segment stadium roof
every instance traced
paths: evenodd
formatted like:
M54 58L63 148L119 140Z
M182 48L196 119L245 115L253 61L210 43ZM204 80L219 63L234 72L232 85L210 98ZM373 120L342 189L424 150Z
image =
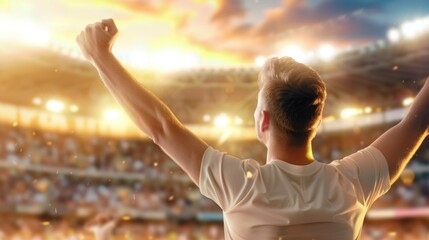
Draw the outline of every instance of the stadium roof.
M422 81L429 73L429 44L427 34L418 38L401 41L396 43L378 42L370 46L337 56L332 62L314 62L310 64L320 73L327 83L328 96L325 115L339 115L341 109L348 107L368 107L387 109L401 106L403 98L414 95L420 87ZM33 99L38 96L43 102L53 98L63 101L67 105L77 105L81 110L76 114L99 117L105 109L117 105L102 84L95 69L88 63L57 50L28 46L19 44L1 45L0 60L0 102L10 103L20 106L34 106ZM257 67L237 67L239 68L199 69L161 74L130 69L138 80L154 92L171 107L177 116L186 123L201 123L205 114L214 116L223 112L243 119L245 124L252 124L254 108L256 104L257 89L256 80L259 71Z

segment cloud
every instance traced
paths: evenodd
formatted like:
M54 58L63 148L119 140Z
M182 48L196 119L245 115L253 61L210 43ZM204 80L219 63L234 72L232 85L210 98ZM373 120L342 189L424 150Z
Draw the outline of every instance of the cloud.
M339 24L343 21L354 17L360 14L369 14L376 11L380 8L380 4L371 4L359 1L359 5L356 1L328 0L324 0L313 6L310 6L303 1L293 0L285 0L281 7L269 10L266 11L265 18L259 25L255 27L254 36L277 35L288 32L311 31L323 28L334 22Z
M331 16L338 15L346 13L350 13L359 9L363 9L367 12L378 12L382 10L387 4L383 1L377 1L359 0L353 1L331 0L323 0L317 5L316 10L319 15L325 18L329 18Z
M175 25L174 27L177 33L178 32L179 32L187 27L190 20L190 15L188 14L182 14L177 17L177 22L176 20Z
M377 39L384 38L386 29L390 26L386 25L388 24L378 23L364 17L360 17L358 18L354 18L349 20L345 20L342 24L338 24L337 26L333 27L326 27L323 31L319 31L323 36L331 41L337 42L341 44L349 44L355 42L368 43Z
M349 44L360 45L384 37L387 26L392 21L391 10L386 7L404 0L397 0L389 4L384 1L360 0L353 1L335 0L225 0L101 0L84 1L66 0L56 1L54 5L50 0L40 0L34 6L34 12L38 18L51 25L54 34L69 34L66 39L74 39L75 34L86 24L98 19L109 17L114 17L121 29L120 47L132 49L141 46L149 51L155 52L164 48L180 48L184 50L202 51L205 56L213 55L229 57L246 61L253 61L254 57L261 55L267 56L278 53L281 48L288 44L297 43L306 50L312 50L324 42L342 46Z
M218 0L218 6L217 8L214 12L211 17L211 21L214 22L218 22L222 23L226 21L228 21L234 18L240 18L245 16L246 15L246 11L244 8L242 0Z
M308 1L296 0L283 0L281 4L264 10L263 18L258 21L246 22L246 18L240 18L241 21L231 21L216 27L207 28L211 33L210 38L204 38L199 34L190 34L186 37L191 43L209 50L237 56L251 62L257 55L268 55L276 54L288 45L296 44L307 50L316 50L322 43L329 43L338 47L361 46L384 37L388 24L375 21L370 18L379 14L385 7L384 3L365 1L357 1L349 2L341 0L322 0L312 4ZM256 11L250 7L248 11ZM257 8L256 3L253 7Z
M382 11L385 3L369 1L322 0L310 5L309 1L293 0L283 0L279 6L264 10L264 16L259 22L247 23L243 17L241 22L232 22L211 29L211 38L203 38L198 34L191 34L187 36L189 41L206 49L232 54L251 61L258 55L270 55L275 54L288 44L297 44L305 49L314 50L321 44L327 42L339 47L346 47L352 45L361 46L384 36L387 24L374 21L369 16L377 15Z
M142 13L155 15L158 14L163 13L170 8L173 3L173 0L109 0L112 2L130 11L135 12L140 12Z
M186 39L190 42L190 44L198 46L204 49L209 52L217 52L218 54L222 54L231 56L232 58L239 59L242 61L248 61L252 59L258 52L258 47L252 46L253 41L249 40L242 40L239 42L234 40L230 41L224 41L219 38L207 40L208 39L202 39L195 36L190 36Z

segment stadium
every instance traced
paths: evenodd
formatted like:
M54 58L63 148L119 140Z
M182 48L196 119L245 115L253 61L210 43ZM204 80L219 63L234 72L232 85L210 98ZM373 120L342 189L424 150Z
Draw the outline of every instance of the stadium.
M48 40L42 35L35 35L24 41L17 29L29 31L25 22L13 21L16 25L11 28L12 19L6 14L0 14L1 25L0 66L0 192L0 239L24 240L47 239L95 239L86 224L99 213L113 212L120 217L111 239L224 239L222 211L214 202L203 196L188 176L155 144L136 127L107 91L94 68L84 60L76 48ZM289 48L284 53L311 66L318 71L326 83L328 94L323 120L314 143L314 155L317 160L327 163L355 152L371 143L384 132L401 120L429 73L429 18L427 14L388 28L384 38L353 48L339 50L326 45L319 53L309 53L297 48ZM267 150L257 141L253 117L258 91L257 79L261 64L271 55L261 55L254 58L254 62L221 66L184 66L189 63L184 58L181 66L160 71L142 68L138 57L122 54L122 58L125 64L141 83L157 95L189 129L215 148L244 159L252 158L264 165ZM389 192L374 203L366 216L361 239L429 239L429 142L425 141ZM336 24L363 12L355 11L349 15L336 17L315 27L329 28L332 20ZM309 28L296 31L313 31Z

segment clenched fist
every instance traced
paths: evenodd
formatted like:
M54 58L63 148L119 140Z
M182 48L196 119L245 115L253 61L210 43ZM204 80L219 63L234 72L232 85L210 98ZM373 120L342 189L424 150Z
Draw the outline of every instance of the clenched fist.
M91 62L96 58L106 53L110 53L113 46L114 40L116 35L118 31L113 19L103 19L102 21L87 25L85 29L77 36L76 40L84 57Z

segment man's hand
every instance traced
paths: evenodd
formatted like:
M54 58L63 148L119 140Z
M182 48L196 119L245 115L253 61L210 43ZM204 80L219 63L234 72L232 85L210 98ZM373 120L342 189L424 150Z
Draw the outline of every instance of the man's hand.
M103 19L102 21L87 25L85 29L77 36L76 40L80 48L83 55L88 61L92 62L95 57L102 55L106 53L110 53L113 46L114 41L118 31L113 19Z

